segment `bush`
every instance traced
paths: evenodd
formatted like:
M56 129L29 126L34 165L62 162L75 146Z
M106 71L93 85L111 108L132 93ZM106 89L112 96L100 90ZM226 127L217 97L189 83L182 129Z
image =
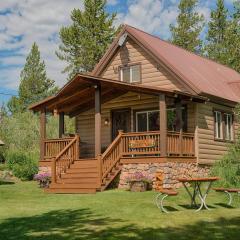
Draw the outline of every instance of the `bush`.
M233 145L229 147L227 154L223 157L223 159L215 164L211 170L211 174L215 176L219 176L222 180L218 181L218 185L225 187L240 187L240 136L238 133L238 137L236 141Z
M32 180L34 175L38 172L38 167L36 159L33 155L20 152L12 152L7 155L7 165L8 167L12 172L14 176L21 179L22 180Z

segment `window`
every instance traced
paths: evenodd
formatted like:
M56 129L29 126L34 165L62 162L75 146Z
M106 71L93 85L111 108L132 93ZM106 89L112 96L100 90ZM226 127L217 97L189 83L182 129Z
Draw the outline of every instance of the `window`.
M224 114L225 130L225 139L228 140L233 140L233 118L232 114L228 114L226 113Z
M159 121L160 123L159 116L159 110L147 110L149 111L144 111L136 112L136 130L137 132L150 131L155 131L159 130ZM176 109L174 108L168 108L167 111L167 127L169 131L176 131ZM186 107L182 107L183 127L183 131L187 131L187 112Z
M215 138L218 139L223 139L222 123L222 113L218 111L215 111L214 114L214 120L215 134Z
M141 81L141 74L140 65L131 65L133 66L121 67L120 70L120 81L126 82L129 83L137 83Z
M153 110L155 111L149 111L137 112L136 115L136 131L139 132L150 131L154 131L159 130L159 111L157 110Z

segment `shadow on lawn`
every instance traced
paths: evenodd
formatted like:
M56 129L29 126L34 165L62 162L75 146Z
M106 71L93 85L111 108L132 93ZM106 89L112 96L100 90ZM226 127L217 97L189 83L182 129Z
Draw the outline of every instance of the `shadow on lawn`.
M199 240L206 239L210 240L215 239L239 239L239 233L240 217L234 218L228 220L221 218L216 221L209 222L205 221L201 221L194 225L188 225L177 228L172 228L168 227L164 228L142 228L136 225L128 224L122 220L103 217L95 214L87 209L76 210L52 211L41 215L22 218L12 218L6 220L0 224L0 239L9 240L37 240L41 239L48 240L52 239L57 240L73 239L86 240L98 240L102 239L107 240L125 240L134 239L138 240L165 239L169 240L174 239L182 240L183 239L192 239Z

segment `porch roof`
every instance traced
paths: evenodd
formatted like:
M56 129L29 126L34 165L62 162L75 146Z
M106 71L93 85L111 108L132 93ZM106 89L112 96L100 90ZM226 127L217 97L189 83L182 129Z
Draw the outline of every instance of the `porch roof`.
M42 109L46 109L46 111L52 112L56 110L58 112L63 112L71 117L75 116L82 112L94 107L94 89L96 85L101 85L101 98L102 104L125 93L129 91L147 94L156 95L163 93L168 96L175 97L180 96L184 99L190 99L194 101L203 102L207 100L207 98L199 96L173 90L168 90L157 87L152 87L141 85L136 85L109 79L98 77L82 74L78 74L70 81L55 95L47 98L37 103L31 105L29 109L36 112Z

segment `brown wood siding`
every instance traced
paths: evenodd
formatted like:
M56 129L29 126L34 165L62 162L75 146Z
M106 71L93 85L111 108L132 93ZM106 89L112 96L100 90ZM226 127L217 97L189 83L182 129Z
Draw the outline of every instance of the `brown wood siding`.
M104 150L111 142L111 132L112 128L111 123L111 110L118 109L131 108L131 131L134 131L134 114L136 110L151 109L159 109L159 100L157 96L154 96L129 92L102 105L102 130L101 134L102 140L102 146ZM76 121L76 125L77 131L80 135L81 143L81 150L82 152L81 157L93 157L94 155L94 108L77 116ZM193 112L194 107L191 103L188 108L188 119L189 117L188 125L189 125L188 129L190 132L194 132L194 121L190 120L194 118L194 110ZM109 119L109 126L104 125L105 119Z
M229 144L230 143L218 141L214 139L214 118L213 111L214 109L218 109L224 111L228 111L226 112L232 111L232 108L213 103L209 102L205 104L199 104L198 107L198 122L197 120L198 126L198 148L199 160L198 158L199 163L208 164L212 164L217 160L221 159L222 157L227 151ZM234 123L234 130L236 136L238 125Z
M141 64L142 81L141 81L140 85L154 86L172 90L179 90L186 91L180 83L164 69L160 66L158 66L156 62L139 46L131 40L126 41L126 46L120 48L101 75L102 77L115 80L119 80L119 66L130 64Z

